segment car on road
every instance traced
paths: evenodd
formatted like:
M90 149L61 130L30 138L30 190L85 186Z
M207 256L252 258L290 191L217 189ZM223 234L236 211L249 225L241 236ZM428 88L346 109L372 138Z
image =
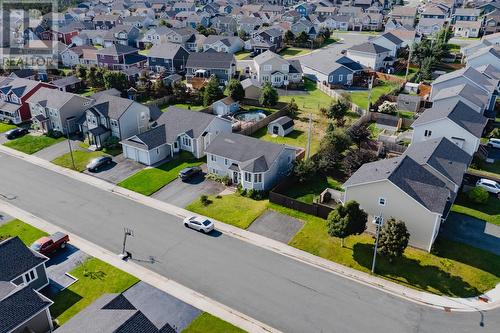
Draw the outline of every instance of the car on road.
M179 178L184 181L191 179L199 175L201 175L202 171L200 167L194 166L192 167L187 167L183 169L179 172Z
M44 255L48 255L57 251L57 250L65 248L67 243L69 242L69 236L66 234L61 232L57 232L49 236L43 237L37 240L31 245L31 249L32 249Z
M10 140L15 139L22 136L26 135L28 132L29 131L25 128L18 127L13 129L12 129L5 132L5 137Z
M500 184L497 182L489 179L481 178L476 182L476 186L483 188L487 191L496 195L498 195L500 192Z
M183 220L184 226L204 233L208 233L214 230L214 223L210 220L204 217L200 216L190 216L192 217L188 217Z
M112 162L112 158L109 156L99 156L101 157L94 158L86 167L89 171L93 172L97 171L100 167L107 165L110 165Z
M489 147L496 148L500 148L500 139L494 138L490 138L487 143L488 148Z

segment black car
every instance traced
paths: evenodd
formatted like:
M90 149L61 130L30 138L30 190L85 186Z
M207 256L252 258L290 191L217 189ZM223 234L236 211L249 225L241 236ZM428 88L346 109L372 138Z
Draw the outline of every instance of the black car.
M27 129L18 127L5 132L5 137L10 140L23 136L28 133L28 131Z
M112 158L109 156L101 156L94 159L86 166L88 170L92 172L96 171L101 167L105 165L110 165L112 162Z
M193 166L195 167L189 167L185 168L179 172L179 178L184 181L192 178L201 174L202 171L200 167Z

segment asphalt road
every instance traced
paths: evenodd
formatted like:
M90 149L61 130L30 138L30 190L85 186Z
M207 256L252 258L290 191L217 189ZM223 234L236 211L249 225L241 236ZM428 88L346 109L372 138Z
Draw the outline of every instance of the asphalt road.
M267 324L286 332L498 332L500 328L500 310L484 314L484 328L479 325L482 315L478 313L450 313L421 306L401 299L277 254L224 235L206 236L183 227L178 218L36 166L19 159L0 154L0 194L17 196L11 203L54 224L59 225L88 240L117 253L121 250L122 228L126 225L134 230L135 236L129 240L128 247L136 259L143 259L144 266ZM155 264L148 263L151 257L155 258Z

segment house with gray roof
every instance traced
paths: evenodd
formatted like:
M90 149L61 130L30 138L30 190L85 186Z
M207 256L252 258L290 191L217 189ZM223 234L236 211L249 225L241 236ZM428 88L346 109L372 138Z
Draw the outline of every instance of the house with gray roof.
M397 36L391 32L385 32L385 33L370 40L370 42L376 44L385 48L391 50L391 56L396 57L397 52L398 50L406 45L405 41L401 39Z
M209 51L198 53L191 53L188 58L186 65L186 77L189 84L191 79L195 77L208 79L211 75L215 75L221 83L228 82L236 72L236 60L233 54L222 52L218 52L214 50L207 50Z
M238 134L225 133L216 137L206 149L208 172L220 176L228 176L231 180L233 184L241 184L243 189L251 190L269 190L284 177L288 175L292 168L295 160L296 152L296 148L280 144L273 143Z
M473 85L468 83L464 83L448 87L443 87L433 96L432 101L434 107L444 106L453 104L457 101L461 101L466 104L480 114L484 114L484 111L488 109L490 101L490 97L484 91Z
M475 111L465 103L459 101L452 104L446 103L426 110L413 122L412 126L414 130L411 144L435 139L441 137L445 137L472 156L478 150L480 143L480 139L487 123L488 119L481 114Z
M370 218L385 221L392 217L404 221L410 234L409 245L429 251L439 232L440 224L447 215L452 203L453 193L448 189L443 181L426 167L423 161L418 162L410 156L404 155L399 157L367 163L360 167L343 185L345 190L343 202L354 200L358 202L363 210L369 214Z
M189 56L189 52L182 45L168 42L157 44L153 44L147 56L148 60L148 65L149 69L158 72L167 71L165 72L172 73L177 72L185 69L186 63Z
M500 70L500 45L494 45L479 49L478 51L466 57L467 66L476 67L474 68L485 65L490 64Z
M281 87L286 85L297 84L301 83L302 79L302 69L299 61L286 59L271 51L266 51L260 54L253 59L253 69L251 73L252 78L261 84L261 85L268 81L272 86Z
M391 55L391 50L383 46L370 42L366 42L361 44L353 46L347 50L346 55L351 59L357 62L366 67L376 70L380 70L392 65L395 59Z
M231 119L202 112L197 112L183 109L172 106L157 119L150 130L131 136L121 141L124 157L131 159L146 165L152 165L168 157L172 157L181 151L187 151L191 153L197 158L205 157L205 151L208 145L219 135L223 133L231 133L232 129Z
M209 35L203 43L203 50L206 51L212 49L218 52L223 52L230 53L234 54L242 50L244 46L244 43L242 39L236 36L230 37L215 35Z
M294 130L294 120L287 116L282 116L275 120L270 122L268 125L268 133L272 135L284 137L290 133Z
M25 246L21 240L17 237L13 237L0 242L0 333L25 332L44 333L53 331L52 321L49 309L53 302L38 292L40 290L48 285L49 281L47 277L45 264L49 258Z

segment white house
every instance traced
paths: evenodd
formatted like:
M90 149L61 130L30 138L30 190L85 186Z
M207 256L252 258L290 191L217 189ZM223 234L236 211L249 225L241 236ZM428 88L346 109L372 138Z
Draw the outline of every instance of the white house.
M397 36L391 32L387 32L370 40L370 42L376 44L385 48L391 50L391 56L396 57L397 52L399 48L403 47L405 45L405 41L401 39Z
M376 70L382 69L393 64L394 59L391 55L392 51L385 47L370 42L366 42L361 44L353 46L347 50L347 57L361 64L366 67Z
M231 98L232 97L226 97L217 101L212 104L212 110L214 114L219 115L225 115L234 113L238 111L239 107L239 103Z
M479 50L475 53L468 56L466 60L467 65L475 68L489 64L495 67L500 71L500 46L494 45L495 46L490 46Z
M228 176L234 184L241 184L243 189L264 190L270 190L279 180L288 175L292 168L295 160L296 152L294 148L285 145L273 143L238 134L223 134L216 137L206 150L208 172L214 174L221 176Z

